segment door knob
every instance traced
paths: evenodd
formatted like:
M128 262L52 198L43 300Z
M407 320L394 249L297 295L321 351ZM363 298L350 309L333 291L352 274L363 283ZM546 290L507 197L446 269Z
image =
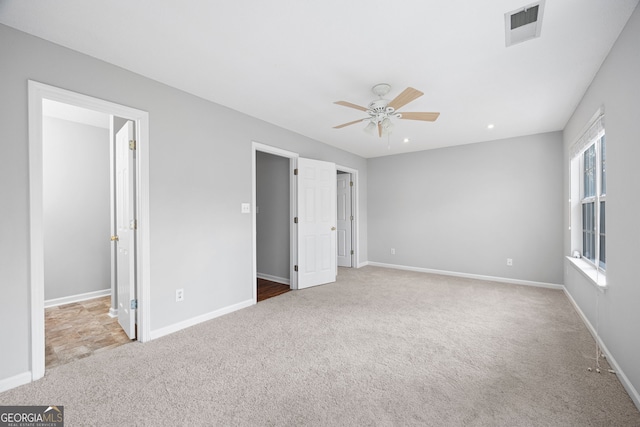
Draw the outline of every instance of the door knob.
M111 236L110 240L113 241L119 241L119 237L116 235L112 235L114 236Z
M331 227L331 231L335 231L336 229L336 227Z

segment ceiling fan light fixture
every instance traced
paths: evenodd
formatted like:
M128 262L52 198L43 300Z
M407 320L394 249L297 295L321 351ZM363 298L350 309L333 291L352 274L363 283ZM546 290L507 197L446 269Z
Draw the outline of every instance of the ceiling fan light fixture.
M382 135L387 135L391 134L394 127L394 125L391 120L387 117L381 121L380 125L381 127Z
M376 125L373 121L369 121L369 122L365 128L364 127L363 131L369 134L373 134L375 129L376 129Z

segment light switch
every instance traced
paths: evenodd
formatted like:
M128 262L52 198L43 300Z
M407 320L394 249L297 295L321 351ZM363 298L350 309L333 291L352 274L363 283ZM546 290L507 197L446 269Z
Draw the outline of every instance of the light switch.
M250 203L242 203L241 206L241 213L249 213L251 212L250 207Z

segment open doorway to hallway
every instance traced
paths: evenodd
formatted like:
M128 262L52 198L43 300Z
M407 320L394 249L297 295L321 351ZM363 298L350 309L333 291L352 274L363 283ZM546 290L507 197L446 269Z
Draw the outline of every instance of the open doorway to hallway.
M291 289L291 251L290 220L291 199L290 194L290 159L267 152L256 151L256 201L255 208L256 226L257 302L285 293Z

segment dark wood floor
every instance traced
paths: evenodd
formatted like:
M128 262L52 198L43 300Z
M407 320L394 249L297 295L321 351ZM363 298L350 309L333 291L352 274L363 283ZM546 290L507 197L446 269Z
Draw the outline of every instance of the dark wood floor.
M45 310L45 366L49 368L67 363L71 361L86 357L94 353L125 344L131 341L119 325L117 318L112 318L108 315L110 307L110 295L99 298L47 308Z
M282 294L290 291L290 286L258 278L257 281L257 301L259 302Z

